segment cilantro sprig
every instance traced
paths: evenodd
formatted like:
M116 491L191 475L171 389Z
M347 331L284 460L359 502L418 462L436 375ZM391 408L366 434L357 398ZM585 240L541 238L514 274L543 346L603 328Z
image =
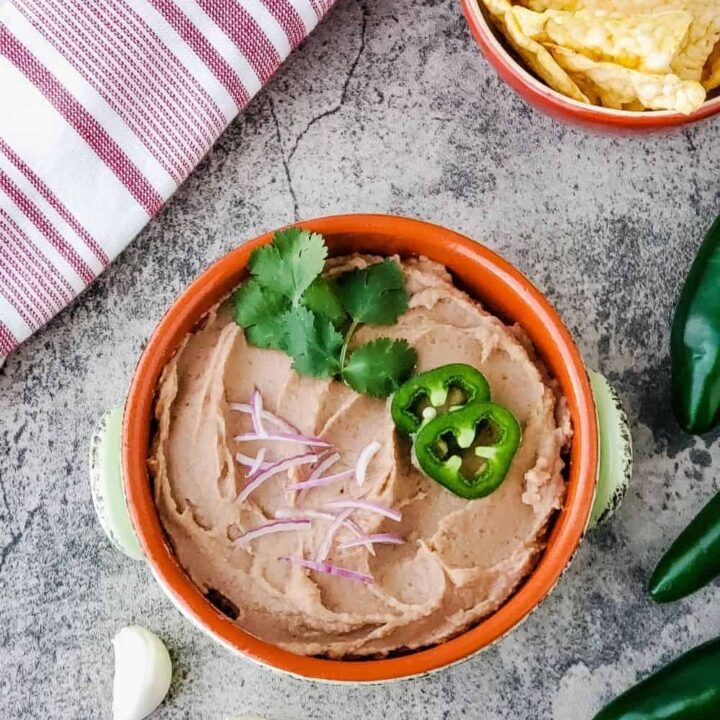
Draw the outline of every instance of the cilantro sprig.
M363 345L352 352L342 370L342 376L346 383L358 392L377 397L384 397L392 394L403 381L412 375L417 359L416 351L404 340L392 340L388 338L379 338Z
M409 305L402 271L395 261L387 259L379 263L345 273L335 281L321 276L327 256L327 248L321 235L294 227L276 233L271 244L256 249L251 256L249 266L251 277L234 294L234 319L245 331L248 342L255 346L283 351L293 358L293 368L300 374L321 378L339 378L359 393L380 397L390 395L413 373L417 359L416 351L405 341L381 337L349 351L350 344L360 324L393 325Z
M281 346L293 359L293 367L298 373L321 378L334 376L340 372L339 356L343 343L343 338L328 319L304 307L297 307L283 314L279 320L284 331Z
M343 275L336 281L341 303L355 322L376 325L394 325L399 316L408 309L408 296L404 286L404 278L401 268L393 261L386 258L383 262L361 269L354 270Z

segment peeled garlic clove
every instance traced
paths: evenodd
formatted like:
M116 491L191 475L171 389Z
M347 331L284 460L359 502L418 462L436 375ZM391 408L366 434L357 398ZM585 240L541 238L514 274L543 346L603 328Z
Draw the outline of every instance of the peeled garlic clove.
M168 691L171 682L172 666L168 652L163 642L152 632L140 626L135 625L124 628L118 632L113 640L115 655L115 671L113 689L113 720L143 720L162 702Z

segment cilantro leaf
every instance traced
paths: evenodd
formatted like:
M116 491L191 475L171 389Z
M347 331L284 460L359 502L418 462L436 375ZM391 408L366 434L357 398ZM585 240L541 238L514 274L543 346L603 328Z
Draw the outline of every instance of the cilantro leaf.
M289 308L289 300L271 289L264 287L255 279L249 279L238 288L233 297L234 315L234 321L244 329L248 340L253 345L264 348L281 349L280 341L282 337L282 328L278 323L278 316Z
M340 370L339 357L343 339L328 319L316 314L304 307L295 307L284 313L280 318L284 331L282 345L282 349L293 358L293 368L300 374L323 378L335 376Z
M293 367L299 374L322 378L341 378L351 387L361 393L381 397L389 395L413 372L417 359L416 353L406 341L381 338L355 349L346 361L347 351L356 330L360 324L391 325L408 308L409 299L400 265L388 259L361 270L350 271L335 281L321 277L328 251L322 236L296 226L276 233L271 244L256 249L250 257L249 266L252 277L237 289L232 299L234 319L244 330L249 343L258 347L282 350L293 359Z
M342 372L342 377L348 385L358 392L376 397L386 397L395 391L413 373L417 360L416 351L404 340L393 340L389 338L379 338L361 346L352 352Z
M404 276L398 264L386 258L383 262L371 265L365 269L355 270L341 276L337 283L339 294L344 307L354 321L376 325L392 325L407 308L409 298L404 286Z
M283 340L284 328L277 317L266 320L245 330L246 337L249 343L255 347L279 350L283 350Z
M341 327L347 319L347 315L344 310L337 293L334 283L322 277L317 277L307 289L302 298L303 303L307 308L316 313L329 319L335 327Z
M250 270L260 284L289 299L293 305L297 305L302 295L318 275L322 272L327 254L327 250L322 236L296 227L291 227L276 233L271 244L258 248L252 253L249 263Z

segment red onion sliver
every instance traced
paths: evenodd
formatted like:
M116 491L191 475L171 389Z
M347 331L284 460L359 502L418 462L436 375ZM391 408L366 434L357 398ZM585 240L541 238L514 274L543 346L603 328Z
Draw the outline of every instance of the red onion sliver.
M396 521L400 521L402 517L401 513L394 509L381 504L370 501L355 499L331 501L324 506L330 509L341 509L348 508L361 509L376 513Z
M328 513L309 509L300 509L287 507L289 508L280 508L275 513L275 518L286 519L315 519L328 520L332 521L336 518L335 514Z
M324 472L337 462L340 458L340 453L334 452L326 456L311 472L304 482L310 482L319 478L322 474ZM292 491L289 487L288 491Z
M344 526L348 528L355 536L359 538L364 536L364 534L360 527L352 520L348 518L344 521ZM376 554L371 542L365 541L365 545L369 553L374 556Z
M252 468L257 459L239 452L237 452L234 459L240 464ZM260 469L263 470L268 469L273 463L264 461Z
M372 576L322 562L313 561L302 558L285 556L278 558L308 569L327 574L368 584L372 584L375 580Z
M331 475L308 480L289 485L287 488L288 491L297 491L331 484L345 478L350 477L355 474L355 470L352 469Z
M252 529L240 536L236 538L233 542L245 543L263 536L276 533L305 529L311 525L310 520L278 520L269 522Z
M254 432L259 435L264 437L267 434L262 422L262 414L263 406L262 397L259 391L256 389L253 393L251 401L251 407L252 409L251 416Z
M344 520L343 525L346 528L354 535L359 538L365 536L362 530L353 520L348 517L348 518ZM375 556L376 554L374 549L372 543L365 541L364 543L366 548L371 555Z
M278 509L275 513L275 518L282 519L305 519L329 521L334 521L337 515L312 509L301 509L288 507ZM365 535L359 526L349 518L343 520L343 527L347 528L352 534L359 538ZM363 543L371 555L376 555L371 542L365 540Z
M371 441L360 453L356 466L356 481L359 486L364 485L367 469L369 464L375 455L380 449L382 446L378 441Z
M325 561L330 551L334 537L344 522L350 515L353 511L353 509L349 508L340 513L334 520L328 529L317 551L315 559L319 562Z
M396 534L392 533L377 533L379 534L362 535L352 540L346 542L339 545L339 549L343 549L363 545L375 543L382 544L405 544L405 541Z
M268 479L280 473L301 465L313 463L317 462L318 456L315 454L310 453L288 458L275 463L255 477L250 483L245 486L237 496L237 500L241 502L245 500L249 495Z
M261 413L261 418L275 425L283 431L293 434L297 434L300 432L294 427L281 418L265 409L263 409ZM230 410L247 414L252 414L252 408L250 404L244 403L229 403Z
M332 447L330 443L319 438L306 436L301 434L291 433L267 433L262 436L254 432L250 433L245 433L235 436L234 440L239 442L264 440L267 441L285 441L283 442L302 444L307 446L326 447Z
M247 478L252 478L256 476L263 468L266 450L264 447L259 450L254 462L250 468L249 472L247 474Z
M311 481L318 478L340 459L340 453L334 452L326 457L314 468L309 476L308 475L307 481Z

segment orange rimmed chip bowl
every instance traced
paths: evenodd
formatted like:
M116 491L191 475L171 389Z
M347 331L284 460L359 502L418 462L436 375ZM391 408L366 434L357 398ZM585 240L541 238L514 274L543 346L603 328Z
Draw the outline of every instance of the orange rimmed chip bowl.
M625 135L666 131L694 123L720 113L720 94L709 99L700 107L689 115L673 111L639 111L619 110L586 104L570 98L551 88L526 69L513 55L491 25L478 0L460 0L462 9L472 34L484 56L497 72L499 76L531 106L561 122L601 133Z

